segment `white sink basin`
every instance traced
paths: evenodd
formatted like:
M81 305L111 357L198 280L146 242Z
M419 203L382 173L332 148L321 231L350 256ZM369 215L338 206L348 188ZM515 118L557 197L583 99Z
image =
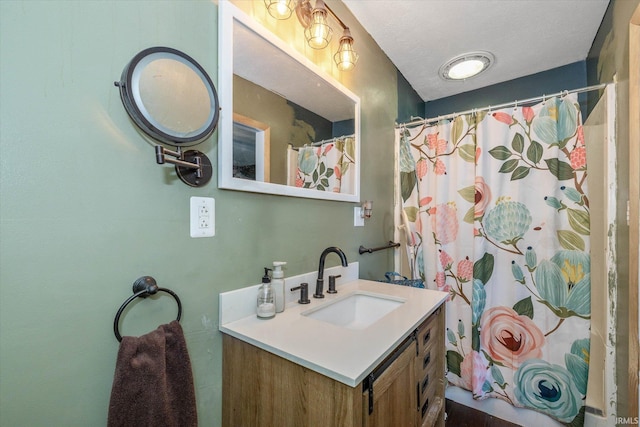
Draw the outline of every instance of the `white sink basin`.
M372 293L364 291L357 291L332 301L301 313L304 316L314 319L350 329L364 329L378 320L387 314L401 306L406 300L402 298L381 294Z

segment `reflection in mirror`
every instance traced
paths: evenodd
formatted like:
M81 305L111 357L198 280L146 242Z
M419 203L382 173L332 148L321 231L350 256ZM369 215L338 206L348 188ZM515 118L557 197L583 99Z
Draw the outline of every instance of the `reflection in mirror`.
M220 98L222 109L219 129L219 188L313 198L348 201L359 201L359 133L360 99L300 54L258 24L228 1L222 0L219 7L220 27Z
M253 180L265 182L270 182L270 128L266 124L238 114L233 114L233 177L237 178Z

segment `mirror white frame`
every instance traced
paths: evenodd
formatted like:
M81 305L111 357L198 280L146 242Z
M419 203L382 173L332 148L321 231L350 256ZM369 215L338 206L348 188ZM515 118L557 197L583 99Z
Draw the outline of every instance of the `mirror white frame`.
M251 17L235 6L228 0L220 0L218 12L219 20L219 55L218 92L221 108L218 129L218 187L225 189L306 198L351 202L360 202L360 98L345 87L303 55L290 47L275 35L263 27ZM324 86L325 90L329 86L347 99L353 102L354 137L355 141L355 180L353 193L338 193L238 178L233 177L233 119L234 115L233 100L234 29L235 25L241 25L253 32L276 49L297 63L306 74L313 73L318 80L318 86ZM289 78L284 78L284 84L290 84ZM283 93L273 87L268 87L278 93ZM272 63L277 66L277 60L272 59ZM252 56L260 53L252 51Z

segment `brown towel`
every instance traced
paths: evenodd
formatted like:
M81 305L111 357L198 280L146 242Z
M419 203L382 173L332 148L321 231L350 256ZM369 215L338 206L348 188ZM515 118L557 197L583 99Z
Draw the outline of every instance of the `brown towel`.
M191 366L182 329L176 320L169 324L160 326L154 331L140 337L125 336L120 343L110 401L108 417L108 427L172 426L183 427L197 426L197 416L193 380Z

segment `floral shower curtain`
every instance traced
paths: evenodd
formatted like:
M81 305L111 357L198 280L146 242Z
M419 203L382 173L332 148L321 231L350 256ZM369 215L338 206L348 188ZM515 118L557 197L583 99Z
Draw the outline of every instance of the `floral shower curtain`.
M295 187L310 188L322 191L349 193L353 192L355 155L355 139L351 136L337 138L319 146L304 146L299 149L298 158L298 166L295 181Z
M448 292L447 313L447 378L450 383L471 391L475 399L500 398L513 405L541 411L568 425L582 425L588 373L590 312L589 202L586 185L587 168L581 116L576 94L553 98L531 107L520 107L460 116L428 126L398 129L399 167L404 222L410 232L409 252L415 276L423 279L428 287Z

